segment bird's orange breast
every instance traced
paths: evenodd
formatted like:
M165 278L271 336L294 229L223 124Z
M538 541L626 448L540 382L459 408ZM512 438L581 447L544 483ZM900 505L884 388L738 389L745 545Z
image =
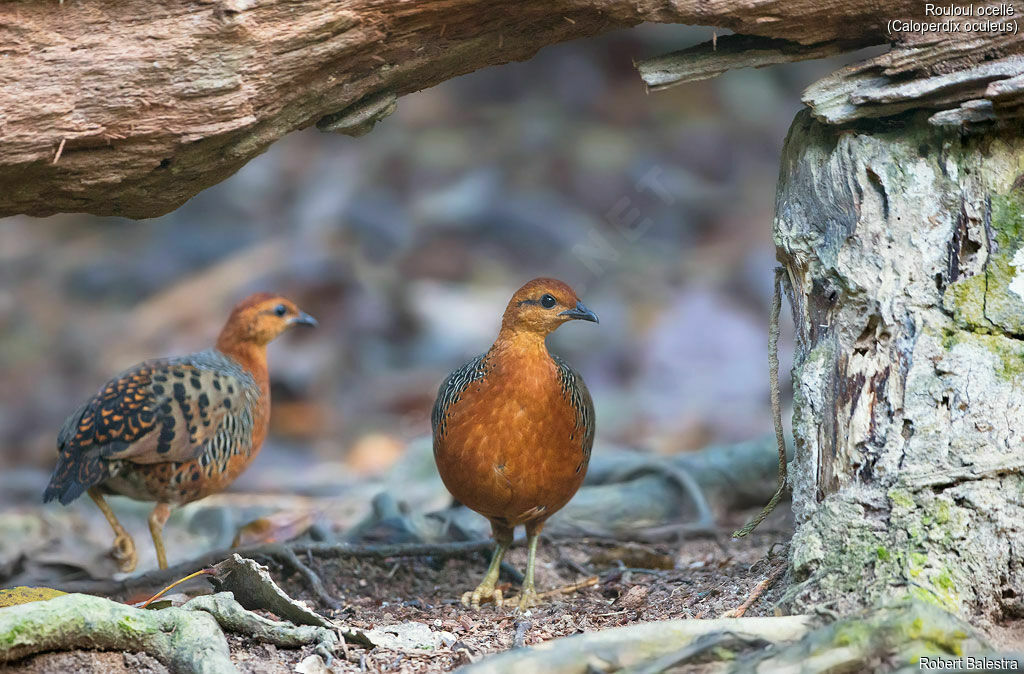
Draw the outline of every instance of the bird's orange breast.
M456 499L485 516L514 526L531 521L543 521L567 503L578 489L586 473L587 454L584 450L584 433L578 426L576 413L563 391L555 364L545 352L544 357L499 360L491 365L485 377L469 383L456 402L449 407L444 432L434 434L435 457L442 480Z

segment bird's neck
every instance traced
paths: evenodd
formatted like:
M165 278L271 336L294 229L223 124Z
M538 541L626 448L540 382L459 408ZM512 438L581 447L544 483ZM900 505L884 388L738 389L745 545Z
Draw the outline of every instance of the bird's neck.
M234 360L247 372L252 376L266 397L269 393L269 382L266 345L262 345L251 342L232 339L230 335L222 335L216 343L217 350Z
M533 331L518 330L511 327L505 326L501 330L491 349L491 355L501 359L517 360L522 359L550 359L546 344L546 334Z

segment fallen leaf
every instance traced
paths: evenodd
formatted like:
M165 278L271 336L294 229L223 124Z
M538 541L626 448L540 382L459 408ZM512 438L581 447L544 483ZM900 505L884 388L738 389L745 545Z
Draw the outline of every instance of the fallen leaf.
M32 587L21 586L13 588L0 590L0 607L5 607L19 605L39 601L43 601L67 594L67 593L54 589L42 587Z
M311 527L315 520L316 514L310 511L282 511L255 520L246 524L239 529L232 543L233 548L258 545L267 543L284 542L290 541L305 533Z
M443 631L434 631L428 624L412 621L385 626L363 632L374 646L391 650L406 651L434 650L444 647L449 647L456 642L455 636L449 632Z
M634 585L618 598L615 603L617 607L627 610L637 610L645 604L649 591L647 587L642 585Z

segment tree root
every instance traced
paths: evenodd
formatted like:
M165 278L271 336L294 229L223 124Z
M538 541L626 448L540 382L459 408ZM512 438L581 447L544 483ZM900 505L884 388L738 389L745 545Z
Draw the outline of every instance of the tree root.
M287 547L283 549L283 560L285 564L301 575L305 580L313 592L324 605L336 610L341 608L341 604L328 593L319 575L308 566L300 560L294 550Z
M134 652L143 651L157 659L175 673L227 674L236 672L223 630L241 634L282 647L298 647L315 643L318 653L328 658L340 641L335 631L324 627L296 626L290 623L272 621L245 610L228 592L194 598L181 607L156 610L138 609L100 597L78 594L65 595L54 599L0 609L0 662L8 662L46 651L77 649L116 650Z
M789 616L707 620L676 620L638 624L552 640L539 647L513 649L460 669L463 674L530 674L541 671L550 674L584 674L589 672L645 671L640 668L661 657L674 655L677 662L679 652L704 636L727 633L743 639L776 642L790 642L805 636L813 619L809 616Z
M213 567L214 573L211 577L211 582L216 589L229 592L234 596L241 607L251 610L266 610L295 624L330 629L338 629L346 641L367 646L374 645L359 631L339 628L332 622L303 604L289 597L274 581L270 576L267 568L250 559L234 555Z
M921 657L961 658L966 655L993 660L1019 658L1020 654L994 654L984 636L956 616L929 602L910 601L857 614L812 630L816 618L805 616L679 620L645 623L556 639L537 647L514 649L482 660L459 670L464 674L528 674L539 671L555 674L586 674L597 671L621 674L659 674L696 661L722 661L720 670L748 674L774 674L780 672L815 674L839 671L878 671L883 664L889 668L911 667L916 671Z
M203 611L213 616L220 627L231 632L248 636L261 642L284 648L296 648L315 643L317 653L329 663L334 651L340 642L336 631L326 627L303 625L294 625L288 622L270 620L245 609L233 597L232 593L224 592L194 598L185 604L182 608L194 611Z
M645 664L623 670L621 674L659 674L688 663L714 649L720 649L727 650L732 652L755 648L762 648L770 644L763 638L735 634L731 632L717 632L703 635L697 638L676 652L669 653Z
M345 557L379 559L398 557L426 557L447 558L460 557L493 549L493 540L476 541L429 544L362 545L340 543L321 543L299 542L284 544L275 543L232 550L212 551L197 558L168 568L122 579L110 579L75 581L55 584L63 591L121 597L165 586L169 583L202 568L212 566L236 554L245 557L256 557L275 561L283 567L296 569L295 561L306 569L297 569L310 585L312 591L322 600L329 597L328 606L333 602L318 576L297 558L299 554L311 554L318 557Z

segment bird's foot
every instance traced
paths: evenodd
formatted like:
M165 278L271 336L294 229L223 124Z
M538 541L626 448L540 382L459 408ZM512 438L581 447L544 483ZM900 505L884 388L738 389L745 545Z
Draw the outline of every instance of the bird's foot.
M524 612L541 604L542 600L536 591L532 588L524 588L519 597L510 599L509 602L516 602L517 610L520 612Z
M475 609L479 609L481 604L490 601L498 608L502 607L503 603L503 595L500 589L495 588L493 584L481 583L475 590L465 592L461 599L462 605Z
M112 552L113 557L117 563L120 571L127 573L134 571L137 565L137 555L133 539L126 533L123 532L116 535Z

